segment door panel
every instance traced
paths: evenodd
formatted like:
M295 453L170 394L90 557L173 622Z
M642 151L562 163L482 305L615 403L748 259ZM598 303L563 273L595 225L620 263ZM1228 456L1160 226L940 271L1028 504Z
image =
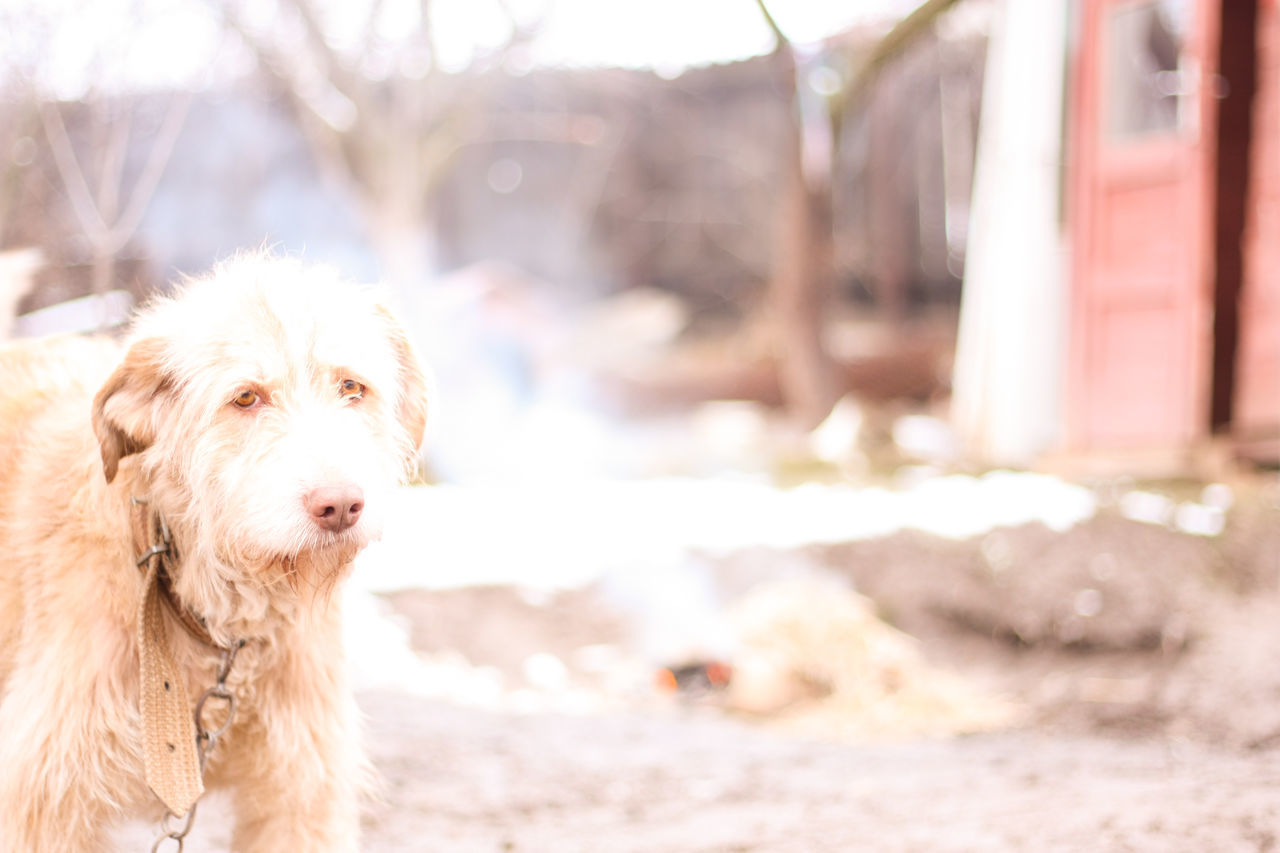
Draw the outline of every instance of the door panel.
M1180 448L1207 430L1211 351L1212 205L1212 138L1201 129L1214 126L1214 101L1202 83L1216 67L1217 6L1214 0L1083 0L1074 70L1070 219L1072 244L1072 330L1067 421L1070 444L1081 450Z

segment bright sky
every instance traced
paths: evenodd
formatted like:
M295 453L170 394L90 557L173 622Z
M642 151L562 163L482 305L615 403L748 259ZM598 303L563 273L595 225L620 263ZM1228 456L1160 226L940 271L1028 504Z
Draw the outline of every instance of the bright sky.
M147 88L209 83L211 75L248 65L247 55L227 46L210 3L193 0L0 0L0 46L15 63L25 54L37 56L45 82L65 98L79 95L87 79L101 82L105 75ZM521 20L539 24L530 58L531 65L605 65L652 68L673 74L689 66L743 58L770 50L772 39L753 0L508 0ZM503 43L510 28L496 0L436 0L432 6L442 64L453 71L465 66L477 50ZM919 0L771 0L770 9L788 36L798 43L813 42L860 21L904 16ZM391 42L417 19L418 0L392 0L384 4L377 31ZM335 19L335 32L355 32L363 3L341 0L330 12L351 22ZM24 43L21 30L30 24L46 32ZM268 21L274 3L251 6ZM96 56L98 66L85 71Z
M533 50L536 65L607 65L677 70L686 66L739 59L769 51L773 40L753 0L528 0L518 6L534 9L529 17L536 18L538 6L544 7L543 26ZM822 0L773 0L768 7L790 39L801 43L816 41L860 21L907 13L919 0L861 0L857 3ZM467 42L485 43L504 30L497 9L479 0L438 0L436 15L442 31L468 33L454 49L461 56Z

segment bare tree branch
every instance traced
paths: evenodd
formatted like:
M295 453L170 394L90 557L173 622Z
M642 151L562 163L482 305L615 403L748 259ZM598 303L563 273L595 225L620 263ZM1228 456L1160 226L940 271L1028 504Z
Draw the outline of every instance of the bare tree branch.
M369 12L363 23L361 37L359 43L370 44L375 37L375 27L385 5L385 0L374 0L369 5Z
M435 37L435 30L432 18L432 0L420 0L419 7L419 29L422 35L424 43L429 52L428 75L437 73L439 68L438 47Z
M419 18L416 28L386 45L378 36L376 18L382 0L372 0L370 16L363 21L362 40L339 48L326 35L325 20L315 0L281 0L281 8L299 15L307 39L305 52L280 43L269 29L250 26L238 2L218 3L223 19L256 54L264 70L281 82L324 179L340 181L360 202L372 240L387 266L404 267L395 256L405 247L388 245L403 236L414 240L430 231L433 197L459 150L473 139L485 89L497 78L493 75L454 75L442 73L430 0L418 0ZM511 34L502 46L483 55L484 64L501 61L509 52L532 36L533 28L521 26L514 9L499 1L511 24ZM316 73L324 75L325 90L346 97L353 108L348 122L327 122L326 104L313 93ZM402 51L388 78L374 82L361 76L362 61L387 48Z
M112 115L109 107L104 103L102 107L101 126L105 128L107 139L102 148L102 156L98 178L98 191L96 195L96 207L103 221L109 223L113 222L118 214L120 194L132 122L132 116L127 112L121 115Z
M929 30L940 15L953 7L958 0L926 0L889 30L873 47L868 55L861 59L853 76L840 95L840 102L834 111L838 114L846 113L864 96L883 68L920 36Z
M345 175L349 174L346 154L343 149L341 132L319 115L319 111L299 92L298 82L289 70L294 60L285 56L274 44L246 24L230 2L217 4L221 11L224 23L234 31L256 55L262 68L279 82L285 95L293 105L302 132L313 152L322 177L334 185L341 185Z
M775 50L780 51L784 49L790 49L790 41L783 32L770 12L764 0L756 0L756 4L764 19L767 25L775 37Z
M60 111L55 104L44 102L39 107L40 116L54 156L55 164L77 220L97 254L115 254L134 235L167 166L177 139L185 122L192 96L186 92L173 98L123 212L119 212L118 207L124 184L123 163L130 123L118 117L113 120L109 129L112 139L99 176L99 193L96 197L90 190L85 170L75 152Z
M42 102L39 107L39 114L54 157L54 161L76 217L81 227L91 238L109 233L109 227L100 214L84 173L81 168L58 108L54 103Z
M169 105L165 117L148 154L147 159L130 195L128 204L115 226L119 241L118 249L135 233L167 167L186 120L193 97L189 91L174 96Z

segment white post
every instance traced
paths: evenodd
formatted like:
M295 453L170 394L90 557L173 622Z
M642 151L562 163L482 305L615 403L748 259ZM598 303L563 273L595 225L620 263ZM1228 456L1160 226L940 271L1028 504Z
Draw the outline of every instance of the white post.
M952 420L969 456L989 464L1024 466L1054 445L1060 437L1063 407L1067 304L1065 256L1059 223L1065 55L1067 42L1067 0L998 0L988 51L953 385Z

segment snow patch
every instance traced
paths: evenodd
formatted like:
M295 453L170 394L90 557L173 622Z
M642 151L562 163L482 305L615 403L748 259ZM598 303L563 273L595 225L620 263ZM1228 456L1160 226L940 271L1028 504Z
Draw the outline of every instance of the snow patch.
M780 549L873 538L909 528L959 540L997 528L1038 521L1055 530L1064 530L1094 515L1097 503L1091 491L1044 475L999 471L980 476L933 477L905 490L810 484L784 489L751 479L665 479L638 481L575 481L560 489L555 483L475 487L447 485L401 490L390 514L385 537L362 554L354 584L370 591L508 584L534 588L574 588L619 572L680 564L690 552L725 553L760 546Z

